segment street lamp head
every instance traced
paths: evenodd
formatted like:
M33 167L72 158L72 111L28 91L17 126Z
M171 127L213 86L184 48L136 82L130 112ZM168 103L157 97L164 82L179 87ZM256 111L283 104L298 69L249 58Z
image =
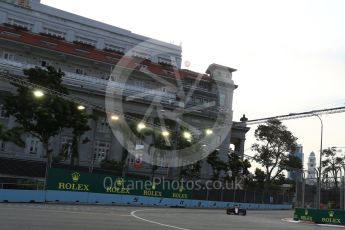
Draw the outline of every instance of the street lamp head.
M183 137L188 140L190 140L192 136L190 132L186 131L183 133Z
M213 130L211 129L207 129L205 131L207 136L208 135L212 135L213 134Z
M171 134L167 131L163 131L162 134L164 137L167 137Z
M83 111L81 110L85 110L85 106L81 105L80 104L77 108L77 109Z
M119 116L115 115L112 115L111 118L112 121L116 121L119 120Z
M137 127L139 131L147 127L146 126L144 123L143 123L139 123Z
M33 93L36 98L40 98L44 96L44 95L43 91L38 89L38 90L33 91Z

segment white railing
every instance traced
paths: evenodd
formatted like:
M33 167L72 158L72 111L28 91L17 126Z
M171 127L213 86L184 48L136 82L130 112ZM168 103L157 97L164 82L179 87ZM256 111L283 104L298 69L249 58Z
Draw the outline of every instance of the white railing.
M105 92L107 89L112 91L121 93L126 96L140 94L140 98L151 98L157 96L167 100L176 100L176 95L172 93L163 92L159 90L145 88L113 81L106 80L90 76L79 74L73 73L68 71L64 71L65 75L63 78L63 83L70 86L77 87L81 87L85 89L96 90L96 91ZM10 71L10 72L18 75L22 75L22 70L30 68L34 68L35 65L13 61L0 58L0 68Z

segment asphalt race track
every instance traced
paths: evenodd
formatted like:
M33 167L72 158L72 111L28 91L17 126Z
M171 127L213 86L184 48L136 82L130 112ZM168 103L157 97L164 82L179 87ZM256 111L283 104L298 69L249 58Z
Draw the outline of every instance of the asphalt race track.
M48 204L18 204L2 203L0 206L0 230L112 230L116 229L125 230L156 230L160 229L199 230L216 230L233 229L240 230L253 229L257 230L298 229L336 229L332 227L319 226L311 224L301 224L285 222L282 218L292 217L292 211L248 211L248 216L229 216L225 214L225 210L213 210L191 209L139 207L107 206L99 205L70 205Z

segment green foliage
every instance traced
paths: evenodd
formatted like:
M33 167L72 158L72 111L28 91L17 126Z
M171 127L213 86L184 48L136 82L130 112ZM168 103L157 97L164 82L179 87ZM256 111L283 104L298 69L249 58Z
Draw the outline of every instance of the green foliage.
M101 168L109 170L123 171L122 170L124 166L124 163L122 161L108 160L103 160L100 164Z
M88 120L94 118L96 118L92 115L88 114L83 110L78 110L76 104L72 102L69 102L69 106L68 115L69 118L66 124L65 123L66 127L72 128L73 138L72 137L71 156L71 166L75 166L75 160L80 158L79 157L79 147L80 139L83 134L91 129L88 124ZM88 141L84 140L82 142L83 144L88 143L86 142Z
M253 144L252 148L256 153L254 157L255 161L261 165L265 170L265 188L268 189L273 181L282 176L282 172L291 168L291 167L301 169L302 165L298 158L288 155L295 151L297 138L289 131L287 129L279 120L273 119L268 121L263 125L259 125L255 132L255 139L261 143Z
M60 133L63 128L73 128L76 135L80 134L86 130L85 122L87 122L86 117L76 111L76 104L64 100L63 98L49 94L46 91L44 96L40 98L35 97L31 89L16 84L18 94L7 97L5 103L5 108L9 114L15 117L17 123L21 126L23 131L31 134L39 139L43 145L44 155L46 155L49 168L51 165L52 158L51 153L48 149L48 145L50 138ZM65 74L61 71L57 71L52 67L48 67L45 69L36 67L34 68L24 70L24 74L29 82L66 94L68 93L67 88L62 85L62 78Z
M182 167L181 171L180 172L180 178L184 177L185 178L189 180L195 179L199 179L200 177L200 173L201 165L199 160L198 162Z
M211 166L213 170L213 174L212 178L213 180L217 180L219 179L219 175L222 170L225 171L227 171L228 166L227 166L226 162L223 161L219 159L218 154L219 154L217 150L214 151L208 155L207 160L207 164L208 162Z
M23 129L20 127L15 127L11 129L5 130L2 123L0 123L0 140L2 140L5 142L11 142L19 146L20 147L25 147L25 143L22 139L21 136L23 133Z
M335 183L335 187L338 188L338 175L340 172L345 162L344 163L344 158L342 158L338 156L337 155L336 149L332 149L328 148L330 149L324 149L323 152L323 156L326 158L322 161L323 173L325 175L326 175L330 174L333 179Z
M233 179L235 177L250 175L249 168L251 167L251 163L246 159L243 160L240 156L240 155L235 152L231 152L228 156L229 157L227 165L227 171L231 170Z

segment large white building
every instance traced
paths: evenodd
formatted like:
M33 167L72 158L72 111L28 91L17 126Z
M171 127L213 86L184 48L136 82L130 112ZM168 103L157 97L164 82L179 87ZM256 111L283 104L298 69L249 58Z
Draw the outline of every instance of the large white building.
M203 74L181 68L181 47L139 35L126 30L63 11L41 4L39 0L0 0L0 70L5 71L19 78L23 78L23 69L39 66L43 68L49 65L64 72L63 84L68 87L72 95L81 98L98 107L104 107L107 86L111 85L113 91L121 91L123 95L117 95L115 99L120 100L140 94L146 95L138 99L128 100L123 105L123 114L141 119L154 98L159 98L161 111L170 111L178 109L184 113L183 118L184 122L198 128L210 126L217 121L232 124L232 100L233 92L237 88L232 79L232 73L237 70L212 63ZM99 163L105 159L120 160L124 152L124 147L121 143L125 137L121 133L115 137L110 128L106 114L99 110L90 108L86 105L89 113L96 113L99 118L95 121L90 121L91 130L83 135L91 141L79 147L81 153L77 163L82 166L99 167ZM27 146L23 149L10 143L0 142L0 157L8 157L44 161L46 157L42 153L42 146L37 138L28 134L24 137ZM218 144L219 154L222 159L226 159L226 155L230 144L234 144L236 153L243 154L244 148L245 134L249 129L244 126L233 126L224 135L213 131L214 139ZM0 79L0 121L8 128L15 126L15 118L5 116L2 94L14 93L15 89L11 84ZM70 143L72 135L70 130L65 130L52 139L50 144L54 155L59 154L66 144ZM124 59L128 62L126 68L132 72L124 85L119 78L110 78L119 62ZM159 156L160 163L156 175L167 175L169 165L165 159L164 153L158 152L149 157ZM128 160L129 170L141 174L151 174L151 166L143 167L139 170L133 168L137 156L129 155ZM170 85L175 85L182 80L182 92L187 93L192 89L193 93L188 95L188 100L182 97L180 91ZM207 177L210 173L209 166L203 160L203 169L200 176ZM170 118L167 122L172 130L176 129L177 123ZM148 122L154 123L158 119L157 114L149 117ZM204 109L203 105L211 102L215 104ZM143 146L142 151L148 152L149 146ZM151 76L157 76L165 81L157 80ZM198 84L194 85L197 80Z

